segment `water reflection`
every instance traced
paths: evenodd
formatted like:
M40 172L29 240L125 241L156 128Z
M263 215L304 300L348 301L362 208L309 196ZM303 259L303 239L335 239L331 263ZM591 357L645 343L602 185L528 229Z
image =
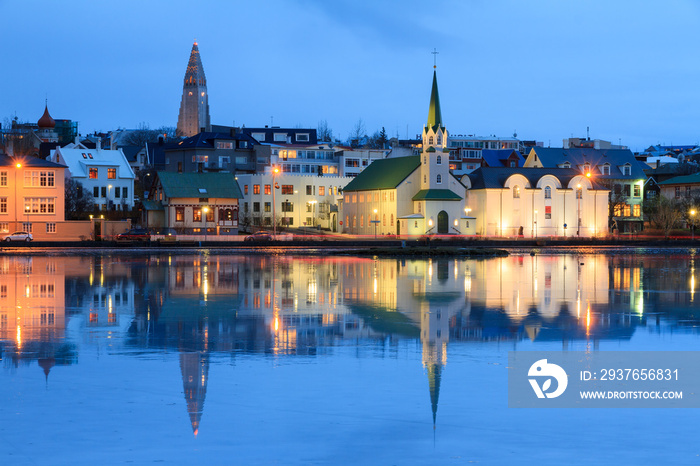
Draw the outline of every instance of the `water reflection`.
M0 257L0 355L10 370L36 363L48 379L52 367L78 362L78 343L106 349L122 344L131 356L166 350L177 352L186 405L193 432L197 434L202 418L212 355L256 354L277 358L331 355L334 347L356 345L358 349L396 347L400 342L414 341L419 345L428 385L433 424L436 420L441 379L448 360L448 346L469 342L508 342L515 348L524 341L535 345L559 341L563 349L579 341L594 350L605 340L630 341L639 327L655 333L696 332L700 308L696 294L695 261L693 255L535 255L520 255L488 260L436 259L419 260L322 257L202 255L154 255L146 257L116 255L70 257L32 256Z

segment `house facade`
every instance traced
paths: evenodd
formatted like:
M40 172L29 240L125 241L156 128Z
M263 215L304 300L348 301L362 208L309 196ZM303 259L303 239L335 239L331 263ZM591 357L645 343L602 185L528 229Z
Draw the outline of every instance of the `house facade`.
M499 168L483 167L464 177L463 182L468 188L466 206L473 219L476 234L484 236L523 237L555 236L586 237L604 236L608 230L608 200L609 190L575 169L511 168Z
M61 236L64 223L64 204L65 166L33 157L18 157L0 156L0 234L6 234L15 231L26 231L32 234L36 240L49 240L56 239Z
M569 168L574 169L594 182L610 190L609 203L610 229L622 233L633 233L641 231L643 227L643 189L647 178L643 170L643 166L628 149L561 148L547 148L535 147L530 150L525 162L525 167L532 168Z
M65 173L66 178L72 178L81 183L85 191L92 193L96 210L106 211L111 210L120 210L127 211L132 209L134 205L134 183L135 175L124 154L121 150L112 150L100 149L98 144L96 149L74 148L56 148L51 154L51 162L67 166Z
M230 173L175 173L162 171L157 173L149 198L144 204L145 209L143 222L145 227L157 230L165 228L174 229L178 234L237 235L239 223L239 200L243 197L234 175Z

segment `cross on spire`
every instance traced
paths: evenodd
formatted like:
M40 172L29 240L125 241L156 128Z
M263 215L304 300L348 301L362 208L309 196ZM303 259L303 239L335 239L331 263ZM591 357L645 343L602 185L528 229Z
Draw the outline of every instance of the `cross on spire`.
M430 53L434 55L434 70L436 67L437 54L439 54L439 53L435 47L433 52Z

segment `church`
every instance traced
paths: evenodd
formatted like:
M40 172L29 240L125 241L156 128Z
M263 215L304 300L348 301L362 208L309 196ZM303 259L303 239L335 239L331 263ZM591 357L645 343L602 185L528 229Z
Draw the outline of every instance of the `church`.
M427 123L422 131L422 151L420 155L376 160L348 184L343 191L342 226L344 233L358 235L376 235L472 234L465 206L466 188L449 170L448 132L442 121L436 71L434 71Z

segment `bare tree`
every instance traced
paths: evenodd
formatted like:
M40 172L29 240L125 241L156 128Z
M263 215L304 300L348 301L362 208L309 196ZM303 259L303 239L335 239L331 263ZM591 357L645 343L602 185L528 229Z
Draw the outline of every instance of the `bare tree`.
M141 147L145 146L146 143L154 143L158 141L159 137L163 137L166 139L175 138L176 132L175 128L165 126L155 129L150 129L150 126L143 121L136 130L130 131L128 135L124 138L124 143L128 145L133 145Z
M91 211L92 212L94 208L94 201L92 193L84 189L81 183L69 177L65 182L65 205L64 207L66 220L71 220L86 219Z
M676 227L683 217L682 205L678 202L667 198L663 196L658 196L653 200L645 203L645 213L651 225L663 231L665 237L668 238L672 229Z
M362 144L362 140L367 137L366 132L366 128L364 123L361 117L354 126L350 133L349 140L351 146L356 147L360 146Z
M323 120L318 122L317 131L317 137L318 141L325 142L333 142L333 136L332 129L328 125L327 120Z

